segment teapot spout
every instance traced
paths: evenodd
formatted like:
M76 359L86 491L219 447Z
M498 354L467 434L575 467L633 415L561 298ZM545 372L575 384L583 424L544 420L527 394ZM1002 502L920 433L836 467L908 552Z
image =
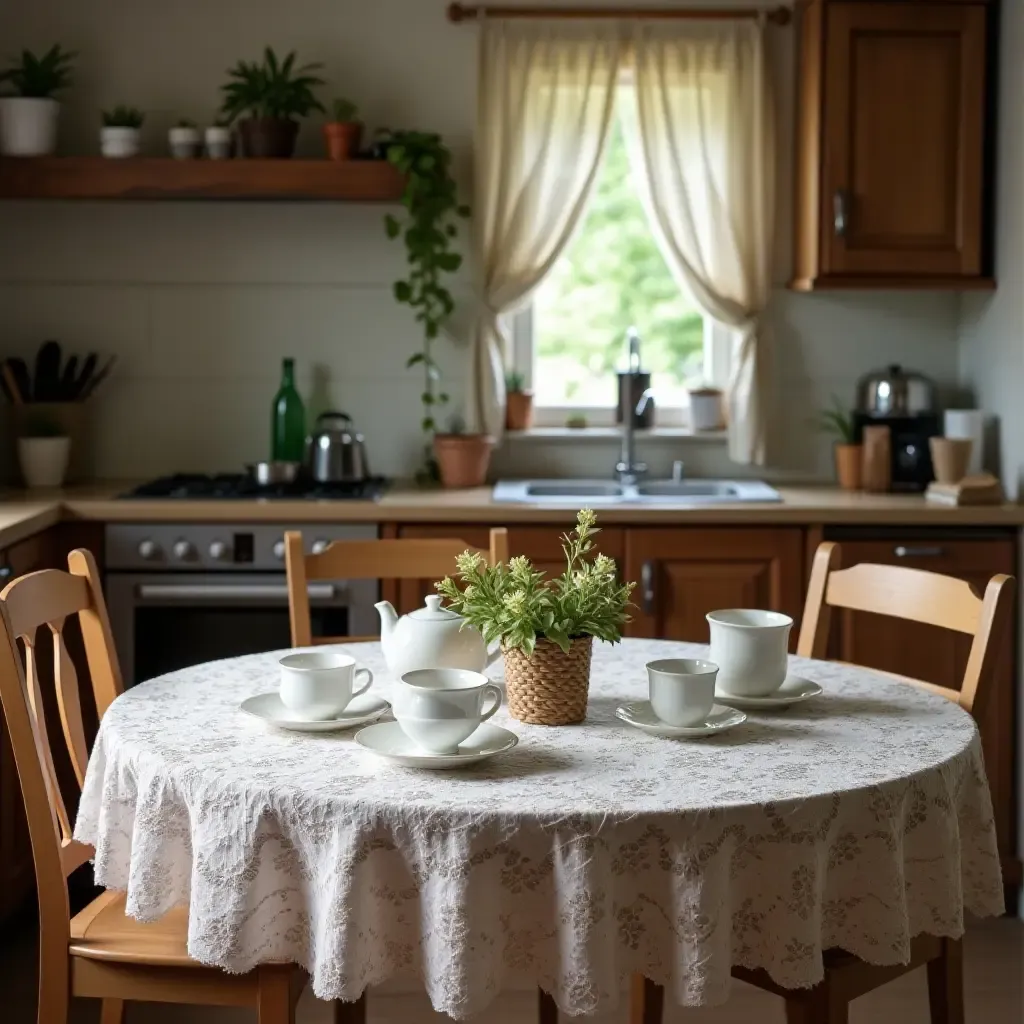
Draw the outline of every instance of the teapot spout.
M487 650L487 659L484 667L488 667L494 663L502 654L500 641L492 650Z
M397 613L392 605L389 601L381 601L374 605L379 614L381 626L381 637L382 643L386 644L390 639L398 619Z

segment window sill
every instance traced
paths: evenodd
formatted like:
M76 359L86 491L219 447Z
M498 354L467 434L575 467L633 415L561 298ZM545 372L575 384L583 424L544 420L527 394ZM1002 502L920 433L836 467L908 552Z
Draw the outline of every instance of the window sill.
M540 443L570 440L588 442L620 442L622 437L621 427L599 426L582 428L556 427L537 427L524 431L507 431L503 437L512 443ZM704 431L694 431L688 427L663 426L634 432L637 443L682 442L700 444L724 444L727 440L726 430Z

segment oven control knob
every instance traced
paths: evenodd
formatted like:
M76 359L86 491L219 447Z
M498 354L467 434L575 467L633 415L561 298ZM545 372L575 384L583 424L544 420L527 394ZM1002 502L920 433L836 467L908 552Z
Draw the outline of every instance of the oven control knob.
M183 539L179 539L174 544L172 548L173 554L176 559L183 561L192 558L195 554L195 549L192 543Z
M285 556L285 544L283 538L276 541L273 546L273 554L276 559L283 560Z
M209 554L211 558L217 561L225 560L228 554L228 546L223 540L214 540L210 545L209 550Z
M145 560L155 560L159 555L159 549L156 543L149 539L143 539L138 546L138 553L141 558Z
M312 554L317 555L322 554L329 547L330 541L320 538L315 540L311 548Z

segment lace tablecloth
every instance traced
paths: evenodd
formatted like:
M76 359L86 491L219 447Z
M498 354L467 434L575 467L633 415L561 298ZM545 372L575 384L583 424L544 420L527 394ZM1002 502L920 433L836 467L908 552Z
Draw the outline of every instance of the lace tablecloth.
M478 1011L511 982L536 981L570 1014L611 1009L631 972L643 972L685 1006L725 1001L732 964L765 968L781 986L810 986L822 977L821 950L839 946L874 964L901 962L915 933L960 936L965 909L982 916L1002 912L1003 898L990 799L975 722L954 704L861 669L793 659L793 668L824 686L824 696L775 715L755 715L732 732L684 743L634 731L613 717L617 703L646 696L645 662L656 657L705 655L700 645L633 640L614 647L596 643L587 723L562 729L521 725L500 711L493 721L516 731L522 742L507 755L455 773L394 768L353 744L352 733L311 735L275 732L236 711L240 699L277 686L276 654L252 656L178 671L134 688L113 702L102 723L85 784L75 835L95 845L98 882L126 891L129 914L150 921L180 902L189 905L189 952L198 960L238 973L271 958L304 964L318 997L349 999L398 973L419 974L435 1008L459 1018ZM348 648L377 674L377 690L390 688L378 644Z

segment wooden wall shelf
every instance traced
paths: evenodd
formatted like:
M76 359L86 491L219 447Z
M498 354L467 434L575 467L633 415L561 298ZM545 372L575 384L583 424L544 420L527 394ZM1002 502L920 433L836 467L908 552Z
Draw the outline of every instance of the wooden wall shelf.
M228 160L177 160L166 158L41 157L43 158L0 158L0 199L235 200L304 200L370 202L396 202L402 197L403 176L385 161L273 160L238 159Z

